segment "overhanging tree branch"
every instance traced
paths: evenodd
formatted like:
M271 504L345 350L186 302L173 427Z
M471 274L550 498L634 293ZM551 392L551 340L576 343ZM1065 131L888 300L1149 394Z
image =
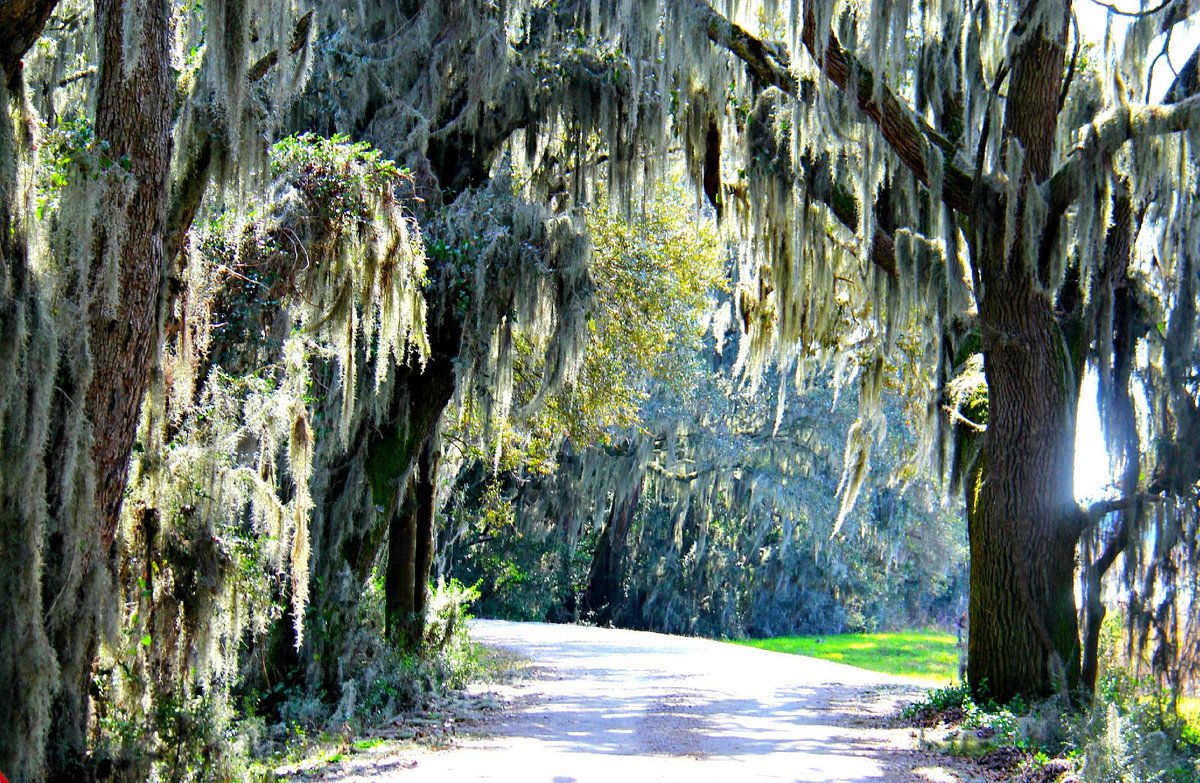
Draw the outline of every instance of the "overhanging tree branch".
M725 17L702 0L697 0L694 5L699 19L710 41L729 51L743 61L760 84L775 86L792 96L798 96L798 83L791 71L789 57L786 51L777 45L759 39Z
M1143 34L1142 28L1146 26L1152 27L1156 33L1165 33L1173 27L1185 21L1200 10L1200 0L1168 0L1158 7L1132 15L1134 20L1126 35L1130 36L1139 37Z
M1105 516L1112 512L1134 508L1138 503L1160 502L1164 499L1161 496L1147 492L1111 499L1097 501L1092 503L1081 511L1082 522L1086 528L1097 523Z
M812 3L806 1L803 37L804 44L826 77L855 101L858 106L874 123L892 150L920 182L929 187L932 181L931 154L941 154L943 172L942 201L956 211L967 213L971 210L973 185L972 177L954 165L955 145L918 117L885 85L876 90L876 76L840 44L836 36L830 31L823 50L820 46Z
M791 70L790 59L786 51L780 46L757 38L713 9L708 3L698 0L695 4L696 12L709 40L716 45L727 50L741 60L760 84L775 87L797 99L806 100L805 85L797 80ZM866 227L860 225L861 208L855 196L848 190L833 182L824 169L812 161L804 161L800 164L805 169L802 175L811 196L828 207L839 222L854 232L865 231ZM869 257L872 262L893 277L897 275L894 240L890 233L876 224Z
M1051 220L1059 218L1081 194L1088 171L1095 160L1109 157L1117 152L1120 147L1132 139L1181 132L1200 126L1200 95L1175 104L1118 107L1106 113L1092 123L1083 142L1075 149L1069 160L1058 169L1050 180L1048 188L1049 214Z
M0 65L3 69L5 82L9 89L13 89L20 70L20 60L37 39L57 4L58 0L0 0Z
M1200 46L1192 54L1178 73L1174 81L1165 94L1163 102L1168 104L1176 103L1200 92Z

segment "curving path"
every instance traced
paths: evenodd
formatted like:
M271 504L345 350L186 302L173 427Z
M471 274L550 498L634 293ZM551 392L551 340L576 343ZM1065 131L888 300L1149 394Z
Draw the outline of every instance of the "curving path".
M533 660L538 673L518 688L511 711L482 738L468 739L458 748L415 755L400 768L374 770L367 776L354 778L402 783L454 781L519 781L523 783L638 783L658 781L901 781L930 779L913 775L895 738L899 732L877 729L867 713L880 694L915 693L910 683L847 666L700 639L590 627L475 620L471 633L479 642L513 651Z

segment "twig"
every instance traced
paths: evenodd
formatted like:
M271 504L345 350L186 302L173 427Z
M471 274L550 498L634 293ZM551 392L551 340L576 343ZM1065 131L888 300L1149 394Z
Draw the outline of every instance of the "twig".
M1161 4L1150 9L1136 12L1132 12L1121 10L1114 4L1107 3L1100 0L1091 0L1092 3L1105 9L1114 15L1129 18L1142 18L1151 16L1164 10L1171 6L1176 0L1165 0Z
M1076 71L1079 55L1081 50L1081 39L1077 14L1072 10L1071 18L1073 31L1075 40L1071 60L1069 64L1068 71L1064 80L1058 103L1058 110L1060 113L1063 109Z
M943 406L943 408L954 420L959 422L980 433L986 432L987 426L973 421L966 417L954 407L948 406Z

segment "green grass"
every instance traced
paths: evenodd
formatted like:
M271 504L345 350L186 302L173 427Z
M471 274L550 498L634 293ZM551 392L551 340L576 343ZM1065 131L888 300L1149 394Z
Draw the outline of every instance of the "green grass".
M932 630L895 633L852 634L780 637L758 640L742 640L737 643L762 649L814 657L932 684L945 684L956 680L959 655L954 635Z

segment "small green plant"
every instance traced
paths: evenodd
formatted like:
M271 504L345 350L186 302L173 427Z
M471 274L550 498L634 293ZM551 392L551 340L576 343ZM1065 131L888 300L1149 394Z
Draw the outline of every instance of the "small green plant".
M1019 704L1002 707L989 700L982 706L969 699L964 701L963 707L965 714L961 726L995 737L998 744L1025 748L1027 744L1020 735L1017 709L1024 705Z
M37 186L36 217L40 220L58 208L61 193L70 184L98 180L110 173L129 172L132 162L127 154L115 159L109 155L109 141L96 138L90 119L80 116L65 119L47 130L39 149L39 163L40 175Z
M356 740L352 744L353 749L357 751L364 751L373 749L385 744L386 740L380 737L372 737Z
M901 716L907 720L923 713L942 713L952 709L961 709L966 710L968 706L975 707L970 688L964 681L959 683L929 691L925 699L913 703L904 708Z
M476 654L468 635L466 621L470 619L469 607L481 597L477 585L467 586L455 579L445 582L441 579L433 586L429 606L430 615L426 623L425 644L427 652L442 664L445 682L452 688L463 688L472 677L476 669Z

